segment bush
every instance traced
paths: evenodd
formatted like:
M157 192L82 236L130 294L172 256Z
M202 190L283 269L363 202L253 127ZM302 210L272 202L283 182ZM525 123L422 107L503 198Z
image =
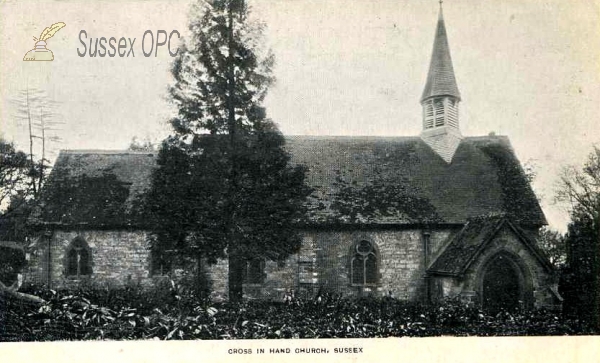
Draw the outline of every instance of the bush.
M347 298L324 294L314 300L289 299L285 302L249 301L238 304L223 303L211 304L205 300L194 300L194 293L167 280L157 287L158 292L151 298L151 292L132 289L61 292L49 290L38 291L48 302L40 307L9 307L5 318L12 334L0 334L0 340L72 340L105 339L123 340L136 339L244 339L299 338L349 338L417 336L443 336L553 335L590 334L597 332L583 322L573 319L566 319L555 313L544 310L501 312L491 315L472 305L466 305L457 299L450 299L435 305L425 306L389 298ZM16 337L14 331L21 332Z

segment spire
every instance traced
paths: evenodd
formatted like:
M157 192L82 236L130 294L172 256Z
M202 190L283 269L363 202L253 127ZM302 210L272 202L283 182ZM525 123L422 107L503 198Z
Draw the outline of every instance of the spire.
M429 98L436 96L453 96L460 102L460 94L457 85L454 73L443 15L442 3L440 0L440 8L437 26L433 48L429 71L425 88L421 98L421 102Z
M462 139L459 124L459 113L458 105L461 100L453 69L442 10L442 1L440 1L440 9L427 82L420 101L423 109L423 129L421 135L422 140L435 152L448 163L450 163Z

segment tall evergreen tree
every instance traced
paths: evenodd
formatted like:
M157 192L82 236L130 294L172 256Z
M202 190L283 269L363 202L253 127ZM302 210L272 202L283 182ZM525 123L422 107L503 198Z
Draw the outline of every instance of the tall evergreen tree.
M565 296L565 311L594 324L595 328L600 330L600 148L594 148L582 170L570 168L563 173L562 182L562 188L559 193L559 198L570 203L572 207L571 214L571 219L566 237L567 257L566 271L562 278L561 291Z
M175 82L170 91L171 98L178 107L178 114L171 122L174 133L163 142L149 197L151 213L154 217L154 254L160 259L181 258L212 263L227 256L229 263L229 299L235 301L241 298L245 267L248 260L255 258L282 259L299 249L300 239L294 226L304 217L304 202L309 190L304 184L304 168L292 165L284 147L284 139L273 122L267 118L262 102L273 79L271 72L274 61L272 54L261 47L262 24L248 20L249 10L243 0L210 0L198 3L193 8L189 27L192 35L181 47L172 67Z

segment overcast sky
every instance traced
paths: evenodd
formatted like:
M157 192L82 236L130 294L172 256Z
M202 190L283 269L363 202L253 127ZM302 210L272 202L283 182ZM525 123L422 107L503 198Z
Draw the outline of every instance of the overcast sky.
M550 0L508 1L446 0L444 4L444 13L457 81L463 100L460 106L460 125L464 136L486 135L490 132L508 136L522 163L534 163L537 175L534 186L551 226L564 231L568 218L566 211L552 202L560 169L566 164L581 164L600 138L598 130L600 97L600 3L590 0ZM157 57L143 57L140 44L145 30L177 30L186 35L189 0L137 2L10 1L0 4L0 62L1 108L0 133L23 149L28 147L26 129L15 120L16 109L12 102L26 88L44 90L50 99L57 102L58 119L64 123L56 133L63 141L53 149L125 149L133 137L160 139L168 133L166 122L172 111L166 98L171 58L165 48L160 50ZM249 0L255 16L267 24L266 40L277 58L275 73L277 80L266 101L267 111L285 134L334 135L378 135L395 136L418 135L421 128L421 110L419 99L425 82L439 6L436 0ZM77 56L80 30L86 30L88 37L136 38L134 58L94 58ZM68 24L47 42L55 56L54 62L23 62L22 58L45 27L60 20Z

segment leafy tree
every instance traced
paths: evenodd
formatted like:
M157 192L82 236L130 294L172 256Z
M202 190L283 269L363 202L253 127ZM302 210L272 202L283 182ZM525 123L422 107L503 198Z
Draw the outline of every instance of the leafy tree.
M10 201L20 195L26 194L30 186L30 174L32 165L28 155L22 151L17 150L13 144L0 138L0 206L7 207Z
M566 255L566 244L565 237L557 231L545 227L540 230L540 234L538 240L539 247L545 252L550 262L555 268L560 269L565 265L567 256Z
M39 169L35 166L40 164L31 160L31 156L24 152L16 149L13 143L0 139L0 240L23 241L26 235L26 221L36 201L34 198L34 185L39 179Z
M31 208L30 198L32 180L38 177L32 173L32 166L29 155L16 149L14 145L0 138L0 293L6 292L8 288L4 284L11 284L17 279L17 274L24 265L24 254L21 246L17 243L8 241L23 241L26 233L25 227L28 215Z
M21 246L28 236L27 222L39 199L46 177L46 171L50 166L50 162L46 157L51 143L61 140L51 133L60 122L55 120L56 114L55 109L56 103L50 100L44 92L28 88L18 93L17 97L11 100L17 107L17 112L13 115L17 122L23 122L27 127L29 139L29 149L28 153L16 149L14 145L0 138L0 241L4 241L0 249L0 292L7 293L20 299L37 301L37 298L15 292L13 287L7 287L1 282L13 279L23 266L25 260Z
M150 210L155 219L153 251L161 263L195 260L215 263L217 259L227 257L229 262L229 297L233 302L241 298L245 266L248 260L257 257L275 260L284 258L299 249L301 241L294 226L304 217L304 200L309 192L304 183L304 168L289 164L290 157L284 149L284 138L269 118L261 104L273 79L271 72L274 61L272 54L261 48L262 24L248 20L249 10L243 0L212 0L194 4L189 27L192 35L181 47L172 67L175 82L170 91L171 98L178 108L178 114L171 122L174 133L162 143L158 159L159 166L154 175L152 189L149 194Z
M54 133L62 122L57 120L56 104L41 90L26 88L10 100L16 107L16 112L12 115L17 123L21 123L28 130L29 144L29 150L25 152L16 150L13 144L0 139L0 222L2 226L0 233L3 238L12 240L23 241L27 233L26 228L26 222L39 199L51 162L47 159L47 155L53 151L53 143L61 141L59 137Z
M567 268L561 288L565 296L565 307L567 313L571 313L592 322L600 328L599 310L600 302L600 149L596 146L581 171L574 167L565 168L562 179L562 187L558 194L558 199L571 203L571 220L566 238L567 248Z

